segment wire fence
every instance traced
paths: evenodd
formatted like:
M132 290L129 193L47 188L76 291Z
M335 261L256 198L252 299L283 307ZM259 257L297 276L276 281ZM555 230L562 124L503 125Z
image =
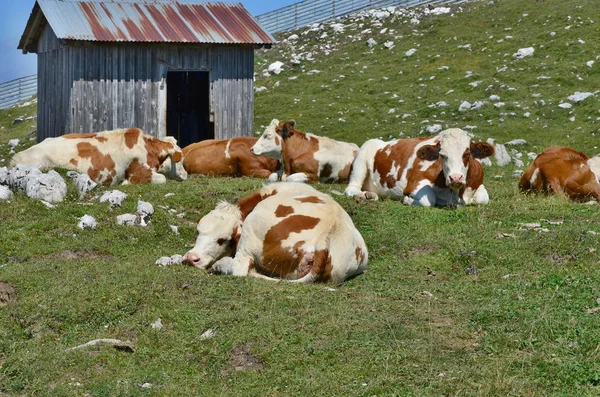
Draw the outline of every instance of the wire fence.
M298 29L315 23L319 23L364 10L393 6L408 7L412 6L429 5L455 4L464 2L467 0L303 0L303 1L284 7L256 16L255 18L265 30L272 34L284 31Z
M284 31L298 29L316 23L322 22L364 10L392 6L406 7L424 5L437 5L462 3L468 0L304 0L297 3L255 16L255 18L265 30L272 34ZM37 74L1 83L0 84L0 109L4 109L28 99L37 93Z
M0 84L0 109L5 109L13 105L24 101L37 94L37 75L32 75L9 81Z

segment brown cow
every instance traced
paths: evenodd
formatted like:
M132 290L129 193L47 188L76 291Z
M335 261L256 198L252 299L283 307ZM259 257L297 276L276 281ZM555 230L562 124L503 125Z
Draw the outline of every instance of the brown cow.
M305 133L295 129L295 121L291 120L281 124L275 118L255 145L251 149L254 154L267 156L275 158L281 158L284 168L285 180L292 182L344 182L348 180L352 163L359 148L356 144L338 141L325 137L317 136L309 133Z
M184 157L183 165L186 171L191 174L198 174L210 176L243 176L269 178L271 180L277 180L277 174L273 174L278 168L279 162L275 159L263 156L257 156L251 153L250 148L255 144L258 139L253 137L238 137L228 140L206 140L189 145L183 149Z
M520 179L519 187L522 193L542 193L546 194L564 192L573 200L582 201L593 199L600 200L600 185L599 181L600 171L600 156L591 157L567 147L557 147L548 149L539 155L527 169Z
M42 170L58 167L88 174L91 179L97 183L108 185L116 185L120 183L166 183L166 177L182 181L188 177L181 164L183 154L172 136L162 139L146 134L138 128L130 128L96 133L76 134L69 134L54 138L47 138L42 142L16 154L11 161L11 166L20 165L40 166Z

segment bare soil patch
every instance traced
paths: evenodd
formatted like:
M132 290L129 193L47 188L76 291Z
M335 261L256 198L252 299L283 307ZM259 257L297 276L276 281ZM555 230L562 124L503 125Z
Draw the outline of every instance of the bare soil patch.
M111 255L103 255L96 252L90 249L86 249L76 250L75 251L71 250L67 250L52 254L49 256L53 259L66 260L96 259L111 259Z
M261 371L264 367L264 362L259 358L253 355L247 347L243 346L233 348L230 352L229 368L230 368L236 371Z
M0 281L0 306L4 306L8 304L16 299L17 292L16 291L10 284L3 281Z

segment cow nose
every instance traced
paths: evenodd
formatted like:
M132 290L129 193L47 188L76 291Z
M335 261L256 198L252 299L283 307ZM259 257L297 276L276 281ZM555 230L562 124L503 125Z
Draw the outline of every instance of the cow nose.
M188 265L195 266L197 266L200 262L201 258L196 254L192 252L188 252L184 257L183 262Z
M464 178L462 174L453 174L449 176L451 186L452 185L463 185L464 183Z
M252 146L250 149L251 153L254 153L254 150Z

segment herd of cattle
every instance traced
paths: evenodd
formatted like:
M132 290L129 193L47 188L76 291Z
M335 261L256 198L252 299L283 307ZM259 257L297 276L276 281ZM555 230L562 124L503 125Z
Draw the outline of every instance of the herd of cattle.
M70 134L46 140L14 155L10 166L22 165L39 166L42 170L58 167L86 174L95 182L107 185L147 183L165 183L166 179L185 180L188 174L261 177L273 182L235 204L221 202L197 224L198 236L194 247L183 257L186 263L218 273L302 282L327 281L337 283L363 272L369 258L364 240L348 215L336 201L303 182L329 182L348 183L345 195L375 201L379 196L401 201L408 205L431 206L451 206L489 203L489 195L483 183L484 171L480 161L494 154L494 147L484 142L472 142L467 132L456 128L447 129L436 136L393 140L388 142L377 139L368 140L361 147L297 130L294 120L282 123L274 119L260 138L240 137L227 140L208 140L192 144L182 149L172 137L159 139L134 128L86 134ZM522 175L519 186L523 193L564 193L574 200L600 200L600 156L591 158L567 147L552 147L540 154Z

